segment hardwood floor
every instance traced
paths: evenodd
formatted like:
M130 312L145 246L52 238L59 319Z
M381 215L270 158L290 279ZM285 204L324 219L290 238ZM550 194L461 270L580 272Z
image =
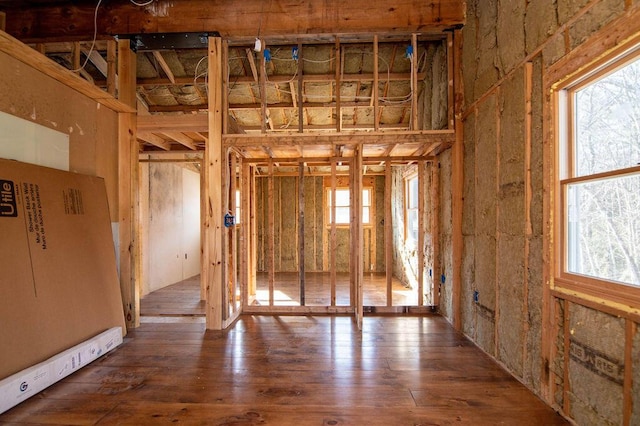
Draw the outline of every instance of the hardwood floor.
M148 294L141 299L140 311L142 317L151 316L201 316L205 315L205 301L200 300L200 275L195 276L155 291Z
M330 273L308 272L305 275L305 301L307 306L331 306ZM300 294L298 272L280 272L275 274L274 296L274 306L299 306ZM363 279L364 306L386 306L386 279L383 273L365 273ZM417 290L406 287L397 278L392 279L392 299L393 306L417 306L418 297ZM348 273L338 273L336 279L336 306L350 306L350 279ZM269 297L268 288L268 273L261 272L257 274L257 298L256 303L262 305L268 305Z
M569 424L456 331L439 315L421 316L366 316L361 333L351 316L243 316L226 332L205 331L204 324L146 323L130 333L119 348L29 400L0 416L0 424L118 424L137 425L167 423L225 425L441 425L459 424L480 425L557 425Z

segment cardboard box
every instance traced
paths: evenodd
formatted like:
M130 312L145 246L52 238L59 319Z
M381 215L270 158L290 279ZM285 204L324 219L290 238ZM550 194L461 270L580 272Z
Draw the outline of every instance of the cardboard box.
M126 331L115 258L105 186L101 178L81 175L13 161L0 159L0 343L0 380L40 363L113 327Z

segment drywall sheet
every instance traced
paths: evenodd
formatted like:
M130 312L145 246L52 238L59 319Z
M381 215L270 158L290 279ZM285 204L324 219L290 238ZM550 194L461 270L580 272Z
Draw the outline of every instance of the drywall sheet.
M112 327L125 328L104 180L100 178L76 174L13 161L0 159L0 277L0 380L47 359Z
M69 135L21 118L0 111L0 149L0 158L10 159L63 170L69 170Z

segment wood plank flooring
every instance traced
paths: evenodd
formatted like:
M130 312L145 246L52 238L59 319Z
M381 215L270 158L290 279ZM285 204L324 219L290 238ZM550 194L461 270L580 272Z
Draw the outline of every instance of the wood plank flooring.
M220 425L495 425L557 425L569 424L456 331L441 316L366 316L361 333L351 316L243 316L226 332L205 331L204 324L148 323L129 333L123 345L80 371L0 416L1 424L113 424L136 425L170 423Z
M205 316L205 301L200 300L200 275L195 276L155 291L148 294L141 299L140 310L142 316Z

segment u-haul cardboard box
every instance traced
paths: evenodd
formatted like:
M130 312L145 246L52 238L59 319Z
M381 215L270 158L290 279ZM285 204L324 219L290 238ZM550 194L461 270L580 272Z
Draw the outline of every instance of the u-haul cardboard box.
M13 161L0 159L0 380L33 366L114 327L126 330L122 306L105 186L101 178L86 176Z

